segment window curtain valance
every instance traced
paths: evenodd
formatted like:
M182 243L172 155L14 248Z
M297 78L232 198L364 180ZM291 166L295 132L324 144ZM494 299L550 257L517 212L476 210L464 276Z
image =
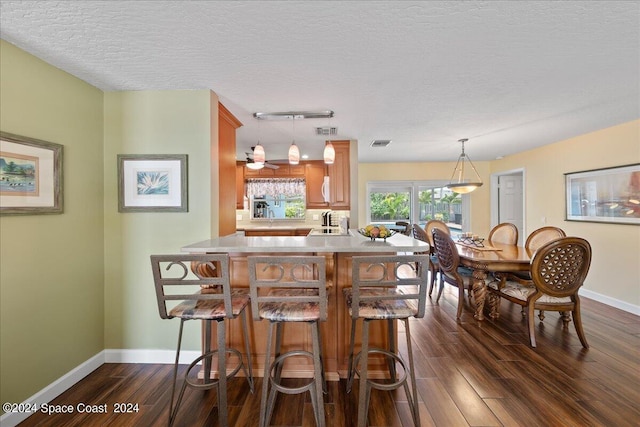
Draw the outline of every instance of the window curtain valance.
M276 198L282 196L286 197L303 196L306 194L306 184L304 178L253 178L247 180L247 195L250 199L253 196L269 196Z

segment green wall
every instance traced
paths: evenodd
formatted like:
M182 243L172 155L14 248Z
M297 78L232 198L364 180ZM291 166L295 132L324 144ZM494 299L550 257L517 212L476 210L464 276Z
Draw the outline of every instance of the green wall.
M217 96L209 90L183 91L103 92L0 40L0 130L64 145L64 214L57 215L0 216L0 300L1 304L0 345L0 401L22 402L105 349L127 350L148 349L174 350L179 323L161 320L158 313L149 259L149 254L178 252L181 247L217 233L214 201L217 196ZM185 213L118 213L117 154L188 154L189 211ZM199 329L195 323L185 332L184 349L199 350Z
M63 145L64 214L0 216L0 402L21 402L104 349L104 293L103 92L5 42L0 40L0 130Z
M212 115L217 130L217 97L208 90L201 91L115 92L105 94L105 211L105 345L107 349L175 349L179 323L160 319L157 306L149 257L152 253L177 253L181 247L211 237L211 137ZM117 194L117 154L188 154L189 213L119 213ZM194 324L185 329L185 349L199 350L199 329ZM211 97L215 97L215 112L212 114Z

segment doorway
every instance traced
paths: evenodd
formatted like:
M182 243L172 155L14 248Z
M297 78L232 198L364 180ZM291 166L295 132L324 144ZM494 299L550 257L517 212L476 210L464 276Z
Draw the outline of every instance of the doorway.
M509 222L515 224L518 229L518 244L523 245L525 234L526 236L525 221L524 188L524 169L518 169L494 174L491 177L491 227L504 222Z

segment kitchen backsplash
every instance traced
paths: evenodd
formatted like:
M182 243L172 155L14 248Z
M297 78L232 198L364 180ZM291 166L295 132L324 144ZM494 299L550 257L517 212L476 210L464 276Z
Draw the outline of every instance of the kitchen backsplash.
M330 211L333 217L338 219L337 224L339 224L339 219L346 217L349 218L350 212L346 211L323 209L310 209L306 210L305 220L277 219L272 220L273 225L298 227L299 226L307 226L312 228L321 227L322 225L322 214L325 212ZM236 210L236 224L237 228L253 227L260 226L268 226L270 220L251 220L249 210Z

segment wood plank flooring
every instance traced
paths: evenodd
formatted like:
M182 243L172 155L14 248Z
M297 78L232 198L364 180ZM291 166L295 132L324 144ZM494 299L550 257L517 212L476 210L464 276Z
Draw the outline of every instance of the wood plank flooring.
M416 361L417 386L421 401L420 412L422 426L464 427L471 426L640 426L640 317L582 298L582 318L591 349L583 350L572 323L565 330L557 313L547 313L545 321L537 325L537 349L530 349L525 325L519 307L503 301L500 320L476 322L467 300L462 320L456 322L455 315L457 300L452 287L447 286L439 305L429 299L425 318L411 321L411 333ZM172 365L150 364L105 364L54 400L51 404L70 404L107 405L107 414L46 415L37 412L19 426L163 426L167 424ZM229 385L229 418L231 426L257 426L259 417L261 378L256 378L256 394L250 394L246 379L234 378ZM369 426L410 426L411 419L404 391L382 392L374 390L369 415ZM188 390L176 426L217 426L216 392ZM357 400L357 382L351 394L346 394L344 381L329 383L329 391L325 399L327 426L356 426ZM298 396L280 395L270 424L277 426L315 426L309 394ZM139 404L139 411L127 414L114 414L114 404L126 402ZM292 384L303 381L291 379Z

